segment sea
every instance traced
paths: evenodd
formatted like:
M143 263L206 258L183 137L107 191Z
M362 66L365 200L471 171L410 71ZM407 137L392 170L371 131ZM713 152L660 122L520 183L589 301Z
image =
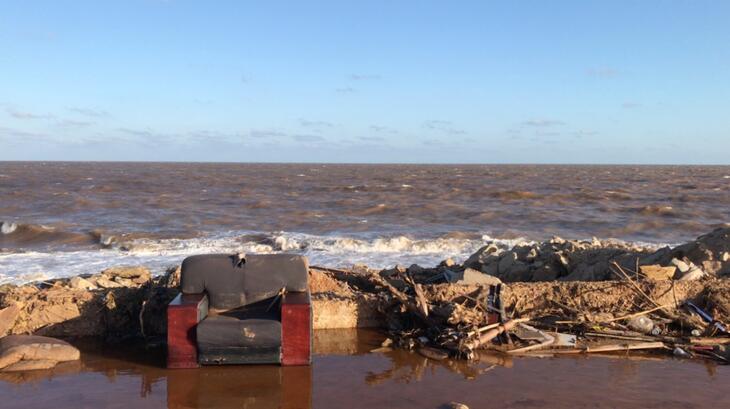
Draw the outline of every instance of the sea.
M409 264L434 265L449 257L459 262L485 244L496 242L504 245L548 239L555 236L572 239L610 238L657 247L685 242L730 222L730 166L488 165L180 163L48 162L0 162L0 284L26 282L96 272L115 265L144 265L159 274L193 254L228 252L259 253L287 252L308 255L311 264L337 268L363 264L376 269Z

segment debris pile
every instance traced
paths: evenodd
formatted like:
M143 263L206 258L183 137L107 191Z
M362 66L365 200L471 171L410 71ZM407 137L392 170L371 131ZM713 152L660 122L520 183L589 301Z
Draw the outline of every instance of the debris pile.
M547 289L534 292L533 297L545 297L539 302L531 301L529 293L516 296L515 291L531 290L535 285L524 284L522 289L498 283L470 285L429 284L436 280L450 280L446 263L430 272L414 268L385 270L369 277L374 285L383 289L380 293L380 310L384 314L390 337L383 346L393 346L413 350L433 359L457 358L478 359L477 349L490 349L513 355L540 355L614 352L636 350L657 350L685 358L711 359L724 364L730 363L730 336L725 320L730 317L730 283L716 278L697 293L690 290L695 286L673 280L657 281L647 269L628 269L613 261L609 267L617 280L594 284L584 283L574 288L558 283L546 284L569 292L559 297ZM603 299L592 304L591 297Z

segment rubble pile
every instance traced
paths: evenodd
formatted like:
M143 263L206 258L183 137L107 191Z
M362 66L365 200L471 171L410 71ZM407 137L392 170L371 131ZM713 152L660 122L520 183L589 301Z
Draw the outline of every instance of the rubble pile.
M415 265L374 271L362 265L350 270L311 266L309 283L312 296L314 329L368 327L384 327L390 335L383 348L407 348L437 360L449 358L477 359L488 349L511 355L533 355L621 351L640 349L663 351L679 356L712 359L725 364L730 357L725 346L730 344L727 328L730 314L730 248L730 228L713 231L689 243L672 248L653 249L612 241L571 241L556 238L542 243L523 243L510 248L489 244L460 264L448 259L431 269ZM0 286L0 337L11 333L66 337L93 336L116 342L137 337L152 343L165 341L167 304L179 291L179 267L169 269L164 275L152 276L144 266L111 267L97 274L12 286Z
M477 349L495 349L511 354L606 352L640 349L667 350L681 357L700 357L728 363L730 359L726 346L730 341L726 322L730 316L730 284L718 278L730 274L730 229L719 229L681 246L652 251L618 243L564 241L556 238L547 242L504 249L492 244L484 247L459 266L448 259L435 268L425 269L417 265L383 270L371 280L382 289L380 306L392 337L387 342L403 348L416 350L430 357L475 358ZM502 285L502 281L552 281L551 287L569 291L555 291L524 284L522 289L533 293L515 297L515 286ZM558 283L579 279L586 281L609 280L601 283Z

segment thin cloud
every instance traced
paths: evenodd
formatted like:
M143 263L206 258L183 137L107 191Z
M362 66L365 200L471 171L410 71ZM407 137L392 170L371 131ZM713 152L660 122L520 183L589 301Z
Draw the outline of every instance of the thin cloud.
M24 111L20 111L9 107L6 111L11 117L18 119L30 120L43 119L50 119L54 117L49 114L38 114Z
M461 134L465 134L466 132L465 130L454 127L452 122L448 121L440 120L430 120L425 122L423 126L428 129L449 134L454 135Z
M639 108L643 105L640 103L631 101L627 101L623 103L622 104L622 108L627 109L632 109Z
M351 80L356 81L379 80L382 77L378 74L351 74L350 77Z
M321 136L317 135L305 134L295 134L297 135L292 135L291 138L299 142L322 142L326 140Z
M334 126L335 125L331 123L326 121L314 120L300 119L299 122L301 126L309 128L330 128Z
M579 130L573 133L576 138L580 138L594 136L598 134L598 132L597 131L587 130Z
M32 132L5 127L0 127L0 139L15 138L21 138L25 140L42 140L47 138L47 135L40 133Z
M366 136L364 137L359 137L358 139L362 140L360 141L371 142L384 142L386 138L374 136Z
M335 91L336 92L342 94L349 94L356 93L356 91L354 88L350 87L344 87L340 88L336 88Z
M68 111L92 118L101 118L110 117L110 115L107 111L91 109L87 108L72 107L67 109Z
M230 133L213 130L197 130L188 132L187 136L192 142L210 144L237 144L245 141L245 136L236 132ZM172 135L172 139L178 140L183 139L176 135Z
M371 125L369 130L380 133L385 133L394 134L398 133L398 130L385 126L375 125Z
M607 79L614 78L620 75L620 73L618 70L608 67L596 67L594 68L590 68L586 70L586 74L591 77L598 78L602 78Z
M566 125L563 121L551 119L532 119L534 120L529 120L522 122L523 127L524 126L537 127L541 128Z
M71 128L75 128L88 127L95 124L93 123L95 122L85 121L81 121L65 119L64 120L60 120L56 122L59 127Z
M437 146L442 145L445 143L443 141L436 139L425 139L427 140L423 140L422 143L423 145L432 146Z
M284 132L273 130L253 130L249 131L249 136L253 138L270 138L283 137L288 135Z

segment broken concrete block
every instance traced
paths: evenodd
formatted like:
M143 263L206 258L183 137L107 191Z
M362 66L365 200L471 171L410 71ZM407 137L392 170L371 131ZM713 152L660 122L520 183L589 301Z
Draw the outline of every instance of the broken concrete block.
M454 284L468 285L472 284L493 285L501 284L502 282L499 278L485 274L477 270L471 268L467 268L462 272L454 274L452 279Z
M681 281L689 281L698 280L705 276L706 274L702 269L694 265L693 264L692 268L679 279Z
M681 273L685 273L690 270L691 266L689 265L692 263L687 263L683 261L676 258L673 258L670 263L671 264L675 266Z

